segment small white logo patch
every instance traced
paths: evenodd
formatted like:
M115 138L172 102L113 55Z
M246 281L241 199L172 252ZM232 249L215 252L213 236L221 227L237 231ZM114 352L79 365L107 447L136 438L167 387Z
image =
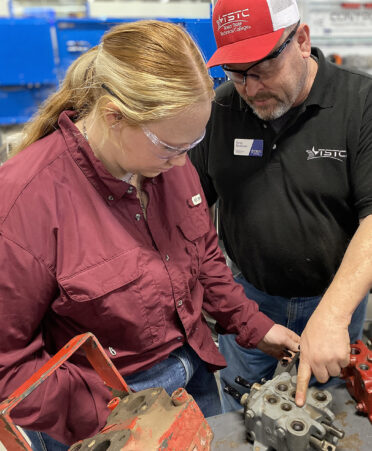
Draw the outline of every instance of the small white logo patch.
M338 161L344 161L347 157L347 151L345 150L341 150L321 149L315 150L315 149L314 145L311 150L306 150L306 151L308 155L307 161L315 159L324 158L334 159Z

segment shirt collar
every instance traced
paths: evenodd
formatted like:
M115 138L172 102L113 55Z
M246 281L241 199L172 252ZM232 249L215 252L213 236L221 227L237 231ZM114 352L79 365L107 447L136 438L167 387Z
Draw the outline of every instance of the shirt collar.
M99 159L94 154L89 144L75 125L72 119L76 113L73 111L65 111L60 114L58 122L60 128L71 156L89 181L100 194L104 197L106 201L109 200L111 204L122 197L127 191L129 186L127 182L118 179L110 174Z
M305 107L315 105L324 108L328 108L334 106L334 80L336 68L329 62L325 58L320 49L313 47L312 50L312 55L316 60L318 64L318 70L313 85L307 98L304 103Z

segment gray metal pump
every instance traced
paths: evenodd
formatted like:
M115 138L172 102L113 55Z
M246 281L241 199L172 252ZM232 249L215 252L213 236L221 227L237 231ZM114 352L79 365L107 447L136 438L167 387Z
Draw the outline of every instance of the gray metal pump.
M301 451L310 450L335 451L339 439L343 438L344 432L336 428L333 424L335 416L329 408L332 401L332 395L327 391L311 387L308 391L306 403L302 408L296 406L294 401L296 388L296 376L292 376L286 371L267 382L262 385L257 383L252 385L250 393L244 394L240 401L244 408L244 419L248 440L254 443L254 451L265 451L272 449L279 451Z

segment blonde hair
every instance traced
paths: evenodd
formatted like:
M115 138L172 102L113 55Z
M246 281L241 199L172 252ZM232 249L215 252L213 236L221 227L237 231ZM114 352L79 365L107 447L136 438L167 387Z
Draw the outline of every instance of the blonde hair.
M184 109L206 98L212 99L214 95L213 82L207 71L201 52L186 31L179 25L153 20L146 20L117 25L102 36L101 43L76 59L69 68L60 89L46 100L34 118L25 127L22 141L12 154L14 154L57 129L59 115L65 110L75 110L77 120L92 112L102 114L112 101L120 111L123 118L130 125L134 126L172 116Z

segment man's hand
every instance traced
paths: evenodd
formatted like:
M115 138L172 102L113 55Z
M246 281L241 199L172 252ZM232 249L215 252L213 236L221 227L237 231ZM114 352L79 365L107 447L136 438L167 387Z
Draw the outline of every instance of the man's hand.
M257 348L269 355L270 355L278 359L280 359L284 357L288 358L288 350L295 352L298 351L298 347L300 342L300 337L294 332L288 329L281 325L275 324L267 333L262 340L258 343Z
M299 406L303 406L306 400L306 395L308 386L312 372L319 382L324 383L331 377L335 377L340 375L341 369L349 364L350 356L350 341L348 331L348 323L325 311L317 309L310 318L302 334L300 346L300 362L297 377L297 386L295 402Z

